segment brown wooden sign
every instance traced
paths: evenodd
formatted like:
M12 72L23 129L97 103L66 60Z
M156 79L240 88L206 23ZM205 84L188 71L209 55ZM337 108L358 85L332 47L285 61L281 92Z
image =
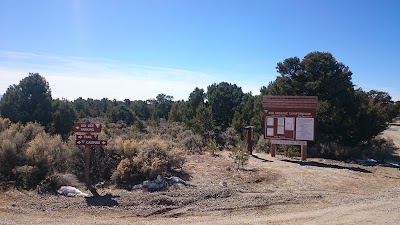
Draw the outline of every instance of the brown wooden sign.
M77 134L76 137L77 140L98 140L98 135L89 134L85 134L81 135Z
M101 131L101 124L87 123L75 123L74 126L74 130L75 132L79 132L90 133L90 132L95 133L100 133Z
M74 131L82 134L76 134L76 138L75 143L80 146L85 146L85 169L84 173L86 186L92 193L94 195L99 195L96 190L91 184L90 177L90 164L91 146L103 146L107 145L107 141L103 140L98 140L98 135L96 134L90 134L93 133L100 133L101 131L101 124L96 124L88 122L84 123L75 123L74 126Z
M84 145L89 146L94 145L98 146L107 145L107 141L103 140L98 140L98 135L96 134L90 134L93 133L97 133L101 132L101 124L87 123L75 123L74 127L74 131L78 133L85 133L83 134L76 134L76 144L79 145Z
M107 145L107 141L103 140L76 140L76 145L85 145L89 146L91 145L102 146Z
M269 139L305 141L313 141L315 138L316 110L318 106L318 98L315 96L263 96L263 107L265 111L264 116L264 138Z
M294 145L307 146L307 141L303 141L287 140L283 140L271 139L271 144L275 144L290 145Z

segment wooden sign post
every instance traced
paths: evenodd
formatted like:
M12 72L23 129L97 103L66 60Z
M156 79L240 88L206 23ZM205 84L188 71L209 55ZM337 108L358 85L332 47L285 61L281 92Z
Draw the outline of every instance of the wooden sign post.
M90 189L92 185L91 186L90 177L90 163L91 147L90 145L86 145L85 148L85 172L84 174L86 187L89 189Z
M253 139L254 134L253 131L254 126L247 126L243 128L248 132L246 132L247 134L246 133L247 139L247 149L250 155L252 155L253 146L254 142Z
M98 140L98 136L97 134L95 135L91 133L100 133L101 131L101 125L87 122L88 123L75 123L74 128L74 132L79 133L81 133L76 135L76 142L75 140L76 145L84 145L85 147L85 169L84 173L85 181L87 187L94 195L98 195L98 194L94 188L92 187L90 179L90 165L91 149L93 145L97 146L101 145L102 146L107 145L107 141L103 140Z
M264 120L264 138L270 140L271 144L271 156L275 157L276 145L280 144L289 145L301 145L301 157L304 162L307 157L307 141L314 141L315 137L316 117L316 110L318 107L318 96L263 96Z

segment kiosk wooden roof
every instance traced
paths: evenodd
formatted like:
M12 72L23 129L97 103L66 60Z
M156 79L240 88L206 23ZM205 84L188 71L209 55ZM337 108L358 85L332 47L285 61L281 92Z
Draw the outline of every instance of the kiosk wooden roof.
M283 109L281 108L304 109L314 109L318 108L318 97L316 96L276 96L266 95L268 96L263 96L263 100L262 104L264 109L278 108Z

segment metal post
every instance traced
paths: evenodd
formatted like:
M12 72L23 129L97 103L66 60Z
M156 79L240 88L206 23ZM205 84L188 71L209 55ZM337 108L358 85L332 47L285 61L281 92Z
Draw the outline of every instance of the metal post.
M302 161L306 161L307 159L307 146L305 145L301 145L301 159Z
M271 154L271 157L275 157L276 144L275 146L275 144L271 144L271 152L270 150Z

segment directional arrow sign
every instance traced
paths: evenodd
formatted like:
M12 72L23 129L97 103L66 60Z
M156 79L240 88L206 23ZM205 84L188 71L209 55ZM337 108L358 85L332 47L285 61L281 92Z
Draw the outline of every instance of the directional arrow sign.
M107 141L103 140L88 140L90 141L84 140L76 140L76 145L93 145L100 146L100 145L102 146L107 145Z
M79 140L98 140L98 135L89 134L85 134L83 135L76 135L76 139Z
M85 145L85 140L76 140L76 145Z
M101 131L101 124L87 123L75 123L74 126L74 131L77 132L87 132L100 133Z
M107 141L103 140L92 140L91 141L87 141L86 140L85 145L107 145Z

